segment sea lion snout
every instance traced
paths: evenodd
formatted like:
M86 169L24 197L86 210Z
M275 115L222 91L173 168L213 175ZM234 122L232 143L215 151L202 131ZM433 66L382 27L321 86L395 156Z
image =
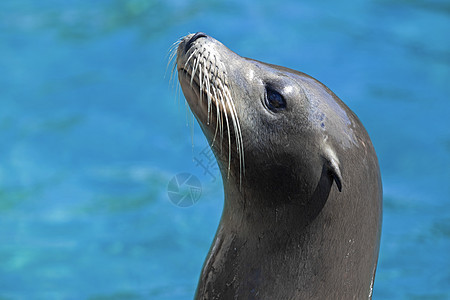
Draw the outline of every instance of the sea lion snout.
M191 47L194 42L200 38L204 37L208 37L205 33L201 32L198 32L192 36L187 42L185 45L185 50L184 48L185 53L187 53Z

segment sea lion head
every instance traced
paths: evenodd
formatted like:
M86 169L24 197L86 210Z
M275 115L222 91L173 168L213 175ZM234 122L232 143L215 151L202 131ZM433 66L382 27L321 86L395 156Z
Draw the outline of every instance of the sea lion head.
M182 38L178 44L176 63L180 84L188 103L203 131L216 156L225 184L236 184L243 192L248 191L263 198L266 193L271 192L270 201L292 201L296 198L301 199L311 199L321 179L323 184L330 186L335 182L340 192L346 179L342 177L336 147L343 149L355 141L352 129L352 122L345 105L325 86L310 76L294 70L241 57L213 38L203 33L195 33Z

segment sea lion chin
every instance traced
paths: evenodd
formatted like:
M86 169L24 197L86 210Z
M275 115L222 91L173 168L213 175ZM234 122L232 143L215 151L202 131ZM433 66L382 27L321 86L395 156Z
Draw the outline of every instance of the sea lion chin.
M176 52L176 64L179 81L186 99L213 150L222 174L225 198L223 214L214 240L202 270L195 299L324 299L371 298L379 249L382 214L382 186L377 158L369 136L357 116L327 87L315 79L301 72L239 56L219 42L203 33L195 33L181 39Z

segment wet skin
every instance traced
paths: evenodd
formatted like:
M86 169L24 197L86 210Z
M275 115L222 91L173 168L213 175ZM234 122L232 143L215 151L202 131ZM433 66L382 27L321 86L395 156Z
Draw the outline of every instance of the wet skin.
M365 299L371 297L378 256L382 215L382 186L377 158L368 134L357 117L338 97L319 81L301 72L241 57L216 40L203 33L186 36L179 45L177 53L177 67L180 84L188 102L214 152L222 174L225 198L223 214L214 240L202 270L195 299Z

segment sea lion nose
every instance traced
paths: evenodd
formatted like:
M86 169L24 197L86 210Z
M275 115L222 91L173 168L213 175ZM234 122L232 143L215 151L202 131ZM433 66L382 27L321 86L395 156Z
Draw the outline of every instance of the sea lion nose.
M185 47L185 52L186 54L194 42L198 39L202 37L206 37L208 36L204 33L202 32L198 32L192 36L186 44Z

